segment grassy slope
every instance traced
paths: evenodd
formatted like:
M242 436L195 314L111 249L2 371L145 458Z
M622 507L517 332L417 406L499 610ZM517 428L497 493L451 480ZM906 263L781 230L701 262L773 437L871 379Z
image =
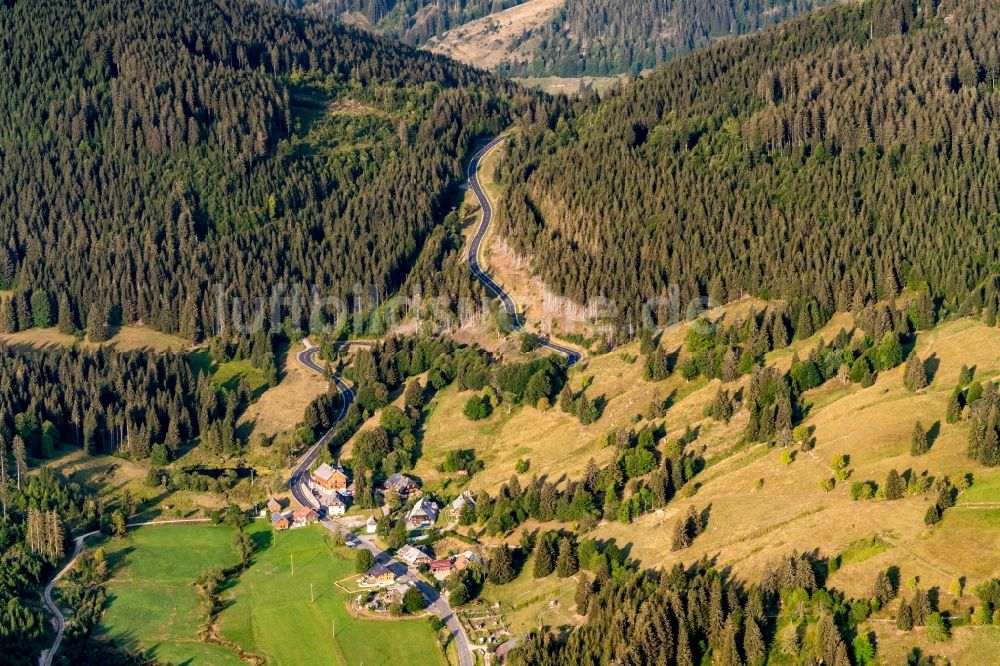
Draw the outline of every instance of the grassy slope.
M981 468L965 456L968 423L944 424L945 405L963 363L976 367L976 379L1000 377L1000 331L971 320L958 320L919 335L915 351L935 370L928 390L912 395L902 385L902 367L881 375L875 385L867 389L830 382L805 396L812 406L806 423L814 427L817 444L812 453L800 453L789 467L778 462L779 451L759 445L731 452L747 416L739 413L728 426L704 419L701 409L719 384L686 385L675 377L656 385L642 381L640 363L626 364L618 352L593 359L571 374L575 387L583 375L595 375L591 396L605 394L609 401L603 418L587 428L555 408L545 412L521 407L508 416L503 408L484 422L472 424L460 413L468 394L449 389L435 398L427 423L418 473L434 482L442 479L434 469L451 448L474 448L487 467L471 481L472 487L494 489L511 476L517 458L531 458L531 473L577 477L591 454L602 464L611 454L600 445L600 437L611 429L628 425L633 415L642 412L656 389L663 395L679 390L665 420L672 435L688 424L702 426L696 447L705 446L704 457L718 460L701 473L698 493L630 524L603 522L594 536L630 546L630 555L653 568L707 556L733 568L737 575L755 580L782 553L816 549L823 555L837 555L855 541L878 534L888 543L886 550L861 556L832 576L831 584L849 595L867 595L878 568L899 565L904 580L917 576L923 588L939 587L944 609L954 600L947 592L952 580L964 575L970 587L1000 571L1000 470ZM935 528L924 527L923 516L934 495L911 496L896 502L853 502L849 496L850 481L871 479L882 485L889 469L927 471L936 476L973 472L975 484ZM674 518L692 504L700 510L710 506L709 528L688 550L672 554L669 541ZM841 315L813 337L770 355L768 361L785 370L794 350L805 356L821 337L830 340L842 326L850 329L850 316ZM909 454L910 433L917 418L927 427L941 420L940 431L929 454L913 459ZM989 631L971 627L956 630L961 638L936 653L964 657L981 649ZM849 454L854 475L829 494L819 490L819 480L833 476L826 462L838 454ZM664 345L673 349L683 337L683 324L666 332ZM958 601L962 608L974 600L968 594ZM892 622L879 622L879 636ZM765 484L757 491L753 484L761 478ZM636 355L634 344L623 350Z
M110 340L104 343L96 344L85 340L82 344L84 348L94 349L100 346L108 346L120 351L145 350L160 352L169 351L180 351L189 345L188 341L181 338L140 326L123 326L118 329ZM64 346L71 346L75 340L73 336L60 333L56 328L33 328L14 334L0 334L0 341L22 352Z
M326 531L318 526L274 534L266 524L258 522L251 528L254 539L264 549L258 553L252 566L227 593L228 605L221 618L220 628L223 636L278 664L330 663L345 664L441 664L443 659L427 619L388 621L361 621L348 613L343 592L334 585L337 580L353 575L353 550L334 551L328 543ZM316 601L310 604L310 584ZM331 636L336 622L336 640ZM294 559L295 572L291 574L291 564Z
M200 642L198 638L200 596L191 583L203 572L215 566L231 566L236 560L231 544L235 531L231 528L200 525L169 525L134 530L126 540L104 542L111 566L112 578L108 585L110 602L100 626L100 635L142 648L155 658L170 663L208 663L218 665L243 663L234 653L221 646Z

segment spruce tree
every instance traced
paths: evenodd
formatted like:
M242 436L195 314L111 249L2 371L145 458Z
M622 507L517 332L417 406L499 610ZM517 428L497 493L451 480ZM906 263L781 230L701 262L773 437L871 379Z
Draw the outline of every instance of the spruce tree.
M672 533L671 550L676 551L687 548L690 544L686 519L678 519L674 524Z
M904 372L904 384L909 391L914 392L922 389L927 386L927 377L923 362L921 360L915 352L912 352L907 359Z
M929 444L928 435L919 420L915 422L911 437L911 448L910 452L911 456L917 456L925 454L929 449Z
M555 564L556 556L551 533L546 533L539 538L535 553L535 559L533 569L533 576L536 578L542 578L548 576L555 568Z
M593 589L593 585L591 579L585 573L579 577L575 595L576 611L577 615L587 615L591 596Z
M75 333L77 329L75 320L68 296L64 292L60 294L58 301L58 328L59 332L68 335Z
M956 423L960 420L962 411L962 388L956 387L952 393L947 404L946 411L946 422L950 424Z
M905 482L895 469L890 469L886 479L884 490L884 497L888 500L897 500L903 497L905 490Z
M4 298L0 297L0 333L16 333L19 329L17 319L13 302L13 298Z
M503 543L492 552L487 569L488 580L495 585L501 585L511 582L516 576L516 571L514 565L513 553L507 544Z
M579 569L575 547L572 541L567 536L559 540L558 553L556 564L556 573L561 578L565 578L574 575Z
M51 307L48 296L43 290L33 290L31 297L32 320L35 327L46 328L51 325Z
M87 320L87 336L90 341L95 343L104 342L108 340L110 336L110 328L106 312L99 306L96 303L91 305Z

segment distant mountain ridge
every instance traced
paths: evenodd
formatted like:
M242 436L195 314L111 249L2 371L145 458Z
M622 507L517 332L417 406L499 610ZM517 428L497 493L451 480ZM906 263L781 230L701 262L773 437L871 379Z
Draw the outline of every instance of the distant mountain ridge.
M642 71L726 37L742 35L782 21L796 14L829 4L835 0L587 0L276 0L279 4L329 16L395 36L407 44L424 45L477 66L488 66L510 76L605 76Z

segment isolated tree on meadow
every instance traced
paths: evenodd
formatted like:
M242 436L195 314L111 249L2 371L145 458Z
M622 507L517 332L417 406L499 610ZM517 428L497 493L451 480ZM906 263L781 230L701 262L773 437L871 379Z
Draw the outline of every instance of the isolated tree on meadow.
M911 448L910 452L911 456L917 456L925 454L929 449L929 441L928 434L924 429L919 420L915 422L911 437Z
M887 476L884 488L884 497L888 500L897 500L903 497L906 487L905 482L895 469L890 469Z
M923 389L927 386L927 375L923 363L917 354L913 351L907 359L904 372L904 384L907 389L913 392Z

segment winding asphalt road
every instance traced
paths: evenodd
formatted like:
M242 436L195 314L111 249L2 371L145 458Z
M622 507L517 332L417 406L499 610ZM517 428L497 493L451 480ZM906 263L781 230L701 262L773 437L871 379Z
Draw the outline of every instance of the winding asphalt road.
M428 609L440 617L447 627L455 644L460 666L474 666L474 660L468 639L460 622L445 599L436 589L421 578L416 571L395 560L375 545L370 534L354 534L360 546L375 555L375 560L391 569L401 581L414 583L428 601ZM320 508L317 500L305 485L309 469L321 449L329 440L335 430L335 424L320 440L303 455L294 467L289 483L292 495L301 506ZM298 354L298 361L307 368L321 375L325 375L324 369L318 365L315 358L320 348L311 346L307 340L302 341L307 348ZM336 374L331 377L343 396L342 406L336 422L341 420L355 396L351 388ZM327 517L320 521L323 526L332 532L351 533L351 529L336 519ZM338 343L344 346L372 346L367 342L348 342Z
M512 297L488 275L481 268L479 258L482 244L492 220L493 211L492 206L479 181L479 168L482 160L488 152L505 141L506 137L501 136L492 140L476 153L469 165L468 172L469 185L479 201L482 211L482 220L471 241L468 252L468 262L473 275L495 296L499 298L505 310L511 319L514 330L524 333L531 333L524 329ZM577 351L536 335L541 346L566 356L569 368L581 360L582 355Z

